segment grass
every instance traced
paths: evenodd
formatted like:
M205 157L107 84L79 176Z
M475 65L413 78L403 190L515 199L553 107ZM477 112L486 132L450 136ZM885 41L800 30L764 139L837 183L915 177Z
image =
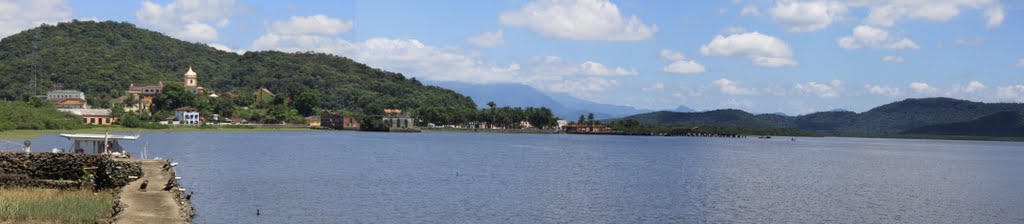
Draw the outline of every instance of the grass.
M7 140L30 139L45 135L53 134L68 133L97 134L102 134L106 132L115 133L155 132L186 132L195 131L218 132L244 132L267 131L308 131L308 128L286 128L264 127L237 127L233 126L219 127L174 127L167 129L150 129L128 128L117 126L111 126L107 127L95 127L86 129L68 130L18 130L0 131L0 139Z
M0 219L0 223L11 221L15 223L108 223L113 212L114 200L113 193L108 191L93 192L88 190L64 191L52 189L20 188L0 188Z

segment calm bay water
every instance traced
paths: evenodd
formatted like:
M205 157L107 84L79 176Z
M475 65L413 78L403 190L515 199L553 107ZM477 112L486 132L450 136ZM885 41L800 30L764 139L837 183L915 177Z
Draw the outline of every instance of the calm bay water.
M196 223L692 223L696 222L771 223L1024 223L1024 142L996 142L841 138L753 139L461 133L381 133L320 131L313 132L183 133L144 133L139 141L123 143L135 155L149 141L149 154L182 163L176 169L188 191L195 191ZM67 146L66 141L54 135L33 140L35 150Z

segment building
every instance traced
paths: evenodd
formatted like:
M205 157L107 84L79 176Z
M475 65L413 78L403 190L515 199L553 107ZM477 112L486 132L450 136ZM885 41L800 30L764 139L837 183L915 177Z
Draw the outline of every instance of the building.
M164 86L163 82L159 82L156 84L136 84L134 83L130 84L129 89L127 93L133 96L132 98L136 101L131 103L134 106L125 106L125 110L136 112L140 110L148 110L153 102L153 97L157 94L161 93Z
M569 124L568 123L566 120L557 120L557 130L564 130L564 127Z
M345 117L339 114L336 114L328 111L324 111L319 115L320 121L320 126L340 130L360 130L360 124L359 120L353 117Z
M391 128L416 128L414 120L408 113L403 113L402 109L385 109L383 118L383 122Z
M197 78L197 74L193 71L191 66L189 66L188 71L184 74L183 85L187 91L194 94L198 94L204 91L203 87L199 86Z
M313 115L305 118L306 125L310 128L320 128L321 126L321 116L317 115Z
M76 98L66 98L61 100L55 104L55 107L59 109L88 109L86 101L84 99Z
M65 99L85 99L85 95L83 92L75 90L53 90L47 92L46 99L51 101L58 102Z
M174 119L180 124L185 125L199 125L201 120L198 112L194 108L188 107L183 107L175 109L175 115Z
M119 118L111 116L111 111L108 109L57 109L60 111L71 113L82 117L83 123L97 125L109 125L117 122Z
M125 105L126 111L131 111L136 112L142 110L148 110L153 102L153 97L161 93L165 85L162 81L155 84L135 83L130 84L129 89L127 93L133 96L134 102L131 102L132 106ZM191 66L189 66L188 71L183 76L183 80L182 84L186 91L196 94L204 93L205 92L204 88L199 85L197 73L193 71Z

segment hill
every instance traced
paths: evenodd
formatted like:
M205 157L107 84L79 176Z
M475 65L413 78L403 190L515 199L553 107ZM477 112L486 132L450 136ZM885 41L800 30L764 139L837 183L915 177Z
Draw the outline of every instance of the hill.
M1019 111L1003 111L971 121L936 125L930 125L911 129L906 131L902 134L927 135L945 135L968 136L1014 137L1024 137L1024 114Z
M402 74L373 68L344 57L319 53L285 53L272 51L248 52L243 55L221 51L203 44L181 41L157 32L141 29L129 23L80 21L74 21L55 25L45 25L9 36L0 41L0 98L11 100L42 94L51 89L76 89L84 91L92 104L103 107L102 102L121 96L131 83L180 82L181 76L190 65L198 74L200 85L218 92L235 92L246 95L263 86L287 97L298 88L307 87L319 94L322 106L331 109L343 109L368 113L378 113L384 108L401 108L414 109L426 107L444 108L448 110L470 110L476 107L470 98L447 89L423 85L415 79L408 79Z
M645 124L682 125L702 125L733 126L767 128L790 128L811 131L829 132L835 134L855 134L860 133L883 134L897 134L920 127L970 121L1005 111L1024 111L1024 104L1014 103L985 103L947 98L923 98L921 99L908 99L880 106L862 113L858 113L847 111L834 111L820 112L797 116L787 116L771 114L754 115L740 110L720 110L692 113L683 113L664 111L633 115L622 119L635 119Z
M562 93L546 93L529 86L521 84L474 84L459 82L429 82L425 83L453 90L459 93L472 97L478 107L486 107L486 103L490 101L496 102L501 106L526 107L548 107L558 116L568 120L575 120L580 115L594 113L596 119L604 119L627 116L640 113L651 112L647 110L640 110L632 107L597 103L581 99ZM681 105L679 110L690 109Z

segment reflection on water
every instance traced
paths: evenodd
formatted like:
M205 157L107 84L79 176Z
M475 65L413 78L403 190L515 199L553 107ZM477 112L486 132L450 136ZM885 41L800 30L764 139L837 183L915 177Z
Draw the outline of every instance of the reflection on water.
M735 222L782 223L1024 223L1024 143L998 142L834 138L762 139L451 133L408 133L322 132L180 133L149 133L125 146L137 152L148 141L150 155L171 158L182 164L177 169L185 187L195 192L196 223L342 223L361 222L390 223L624 223ZM63 147L64 141L51 135L34 140L34 148ZM263 215L255 217L257 207Z

